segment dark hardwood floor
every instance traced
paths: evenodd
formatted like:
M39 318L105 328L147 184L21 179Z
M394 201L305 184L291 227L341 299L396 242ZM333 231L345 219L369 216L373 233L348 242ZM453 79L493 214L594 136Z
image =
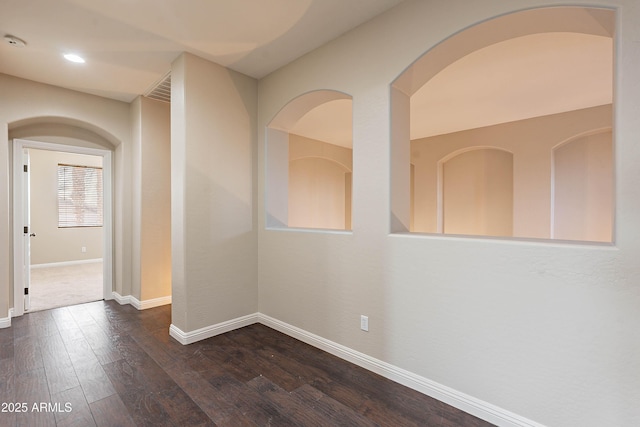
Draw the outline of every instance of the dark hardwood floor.
M0 426L308 426L485 426L490 424L268 328L257 324L184 347L168 336L170 305L142 311L112 302L91 303L31 313L12 320L12 327L0 331Z

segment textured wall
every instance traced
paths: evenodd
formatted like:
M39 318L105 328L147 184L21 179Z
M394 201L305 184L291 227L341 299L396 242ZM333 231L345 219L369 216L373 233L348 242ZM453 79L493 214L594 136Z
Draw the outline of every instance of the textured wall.
M409 1L292 63L259 82L260 179L263 198L264 128L282 107L300 94L319 89L340 90L353 96L354 131L353 150L353 233L323 233L259 228L259 311L548 426L634 425L639 423L640 345L636 334L640 318L640 268L637 261L640 250L638 164L640 157L638 110L640 106L640 45L639 8L634 0L604 1L596 4L621 7L618 11L620 34L616 35L616 94L615 105L616 217L614 245L574 245L524 241L389 234L391 186L394 147L390 145L391 123L403 121L393 113L390 84L415 60L431 47L466 27L521 8L537 7L540 2L497 0L473 2L459 0L444 2ZM369 315L369 333L359 331L359 315ZM548 5L578 4L572 1L549 1ZM261 221L267 216L261 206ZM401 163L409 165L408 155Z
M256 139L255 125L257 85L255 80L189 54L183 54L172 65L171 143L172 243L172 323L185 332L257 312L257 240L253 186L254 154Z

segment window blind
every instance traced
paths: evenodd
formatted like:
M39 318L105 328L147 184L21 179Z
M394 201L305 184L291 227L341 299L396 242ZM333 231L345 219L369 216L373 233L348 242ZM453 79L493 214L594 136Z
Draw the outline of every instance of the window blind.
M102 168L62 164L58 164L58 228L83 227L101 227L103 223L103 200L102 177Z

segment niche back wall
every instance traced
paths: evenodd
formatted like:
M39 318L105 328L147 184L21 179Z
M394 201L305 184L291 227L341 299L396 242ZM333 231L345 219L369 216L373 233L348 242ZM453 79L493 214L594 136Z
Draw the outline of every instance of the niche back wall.
M57 177L57 168L59 163L73 165L102 167L102 157L86 155L30 149L31 222L31 231L37 235L31 239L31 264L34 265L94 259L102 258L103 247L102 236L103 231L101 227L58 228ZM86 248L85 254L81 250L82 246Z

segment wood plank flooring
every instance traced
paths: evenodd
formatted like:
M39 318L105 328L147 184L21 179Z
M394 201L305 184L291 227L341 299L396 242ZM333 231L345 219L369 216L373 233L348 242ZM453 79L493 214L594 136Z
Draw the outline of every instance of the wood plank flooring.
M266 327L257 324L186 346L181 345L169 337L170 305L142 311L112 302L97 302L30 313L12 320L12 328L0 329L0 405L0 426L305 426L486 426L490 424Z

